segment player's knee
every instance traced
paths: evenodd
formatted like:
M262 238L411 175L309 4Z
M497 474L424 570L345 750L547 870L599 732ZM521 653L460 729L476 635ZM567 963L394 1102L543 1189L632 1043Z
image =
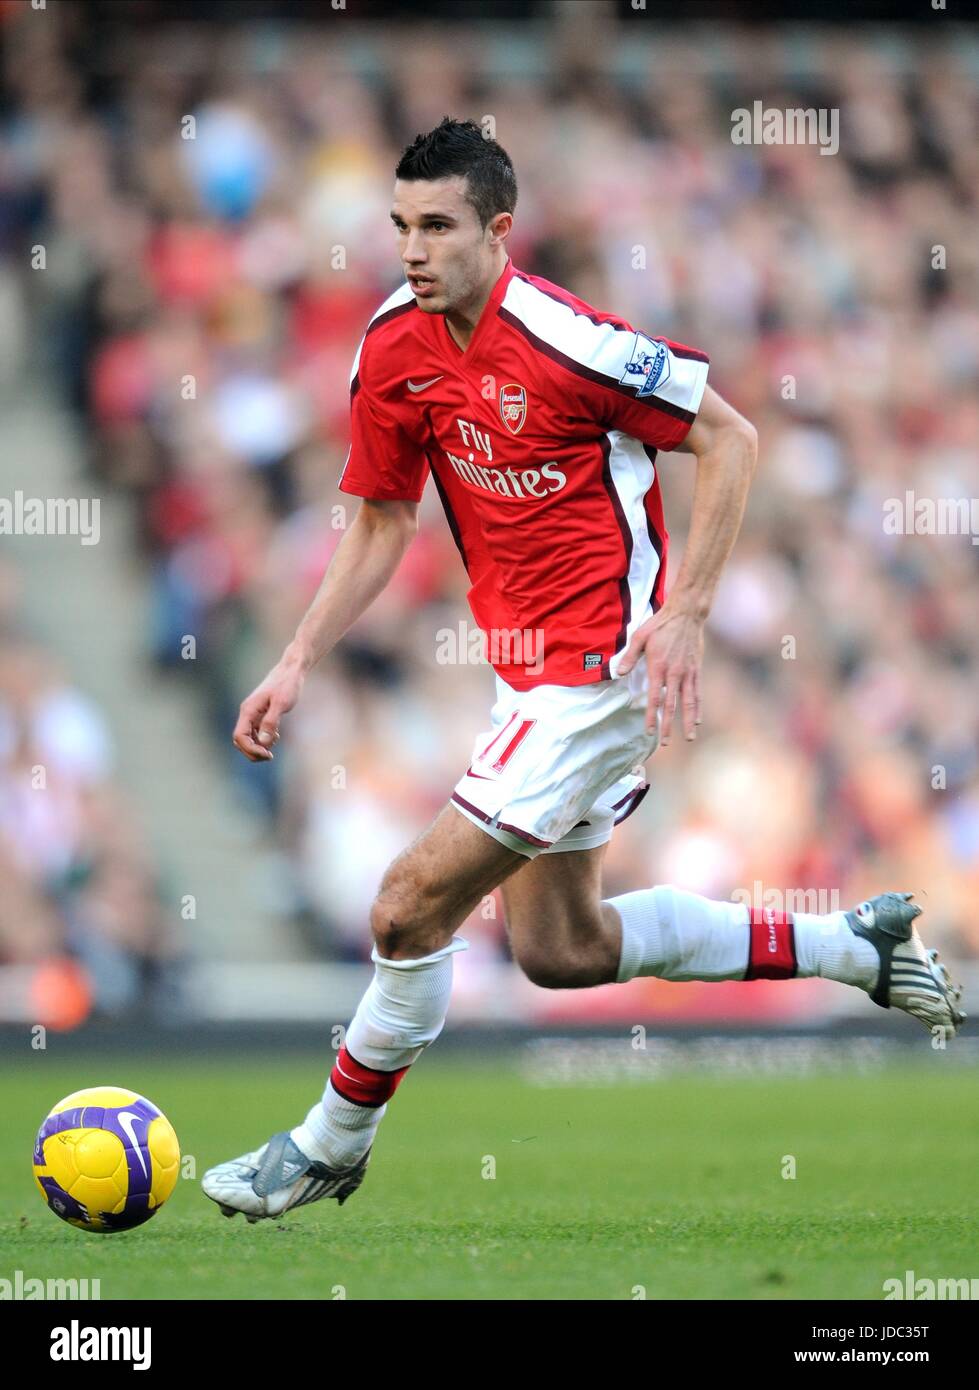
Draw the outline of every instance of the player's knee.
M542 988L553 989L566 987L564 980L564 973L557 962L541 954L524 952L517 958L521 969L530 982Z
M587 987L599 982L598 975L600 964L592 954L549 947L544 943L523 946L517 953L517 962L523 972L533 984L545 989L563 989Z
M414 945L420 923L416 905L407 897L381 891L374 900L370 913L370 926L379 955L390 958L397 958Z
M394 959L432 954L446 944L451 937L428 895L394 886L386 888L382 885L371 907L370 918L371 929L378 952L383 957Z

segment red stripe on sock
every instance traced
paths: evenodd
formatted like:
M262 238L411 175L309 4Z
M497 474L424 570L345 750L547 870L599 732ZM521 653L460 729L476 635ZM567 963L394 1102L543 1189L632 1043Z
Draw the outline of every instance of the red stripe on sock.
M750 937L749 961L744 980L763 979L784 979L796 976L797 962L794 935L793 914L766 909L752 908L749 919Z
M408 1069L408 1065L393 1071L382 1071L371 1068L359 1062L342 1046L339 1051L330 1079L333 1088L345 1099L356 1104L372 1107L381 1106L391 1097Z

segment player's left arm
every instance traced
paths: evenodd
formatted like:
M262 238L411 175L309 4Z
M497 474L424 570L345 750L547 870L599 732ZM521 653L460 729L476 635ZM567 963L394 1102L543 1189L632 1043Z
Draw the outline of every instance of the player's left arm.
M625 675L642 655L646 660L650 678L647 729L655 729L658 709L662 706L661 744L669 742L676 699L680 699L684 732L688 741L695 738L695 728L701 721L700 673L704 642L703 630L721 573L738 534L757 457L757 434L753 426L707 385L697 416L682 443L675 446L696 456L697 468L690 526L682 563L661 611L637 629L616 673Z

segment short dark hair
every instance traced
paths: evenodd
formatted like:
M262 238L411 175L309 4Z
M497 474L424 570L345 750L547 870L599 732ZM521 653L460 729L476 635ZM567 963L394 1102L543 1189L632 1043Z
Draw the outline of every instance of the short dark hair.
M434 180L457 175L465 176L467 181L467 199L475 209L483 228L499 212L514 212L517 196L517 184L512 162L504 149L494 140L485 138L481 127L473 121L459 121L446 116L437 127L425 134L421 134L403 151L395 172L396 178L406 180Z

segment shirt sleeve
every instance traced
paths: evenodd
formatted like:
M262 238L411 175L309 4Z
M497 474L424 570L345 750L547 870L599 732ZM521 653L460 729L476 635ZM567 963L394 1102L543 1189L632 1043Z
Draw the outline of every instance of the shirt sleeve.
M574 345L574 357L565 356L565 365L574 378L574 392L577 408L588 418L598 421L605 429L615 429L665 452L677 447L687 435L699 409L707 381L709 359L703 351L663 338L654 338L619 323L585 324Z
M427 455L407 434L393 411L372 397L370 391L355 374L352 385L351 408L351 445L339 483L339 490L373 500L420 501L428 475Z

